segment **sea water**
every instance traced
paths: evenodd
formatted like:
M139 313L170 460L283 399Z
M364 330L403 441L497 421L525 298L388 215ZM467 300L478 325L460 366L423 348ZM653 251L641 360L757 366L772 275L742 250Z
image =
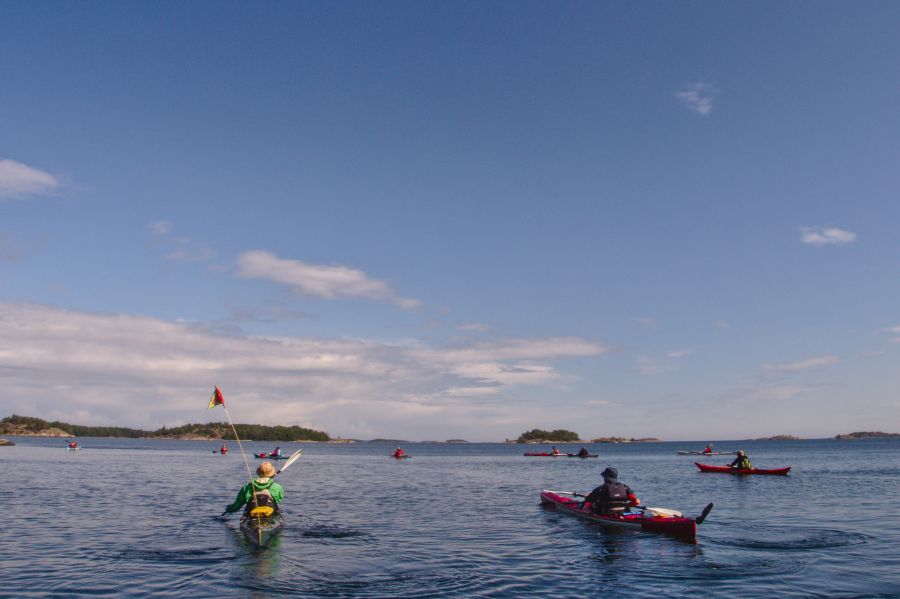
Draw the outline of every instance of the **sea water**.
M287 453L303 446L305 455L277 479L286 488L282 507L288 525L269 548L255 549L241 537L236 515L222 521L217 518L249 476L234 442L228 455L215 455L216 442L80 438L81 451L66 451L62 439L13 437L16 447L0 447L0 501L5 519L0 544L0 596L5 597L474 597L581 597L602 595L644 597L900 596L900 439L716 443L716 449L745 449L758 468L793 467L789 476L738 476L699 473L693 463L699 456L676 456L675 450L702 448L706 442L587 446L599 459L523 457L525 446L506 444L403 444L412 459L394 460L389 444L280 444ZM709 502L716 503L693 545L664 536L598 526L540 506L540 489L589 492L609 464L647 505L676 509L695 516ZM246 443L247 451L271 451L273 443ZM701 459L714 464L728 463L728 455ZM559 445L562 450L575 451L581 446Z

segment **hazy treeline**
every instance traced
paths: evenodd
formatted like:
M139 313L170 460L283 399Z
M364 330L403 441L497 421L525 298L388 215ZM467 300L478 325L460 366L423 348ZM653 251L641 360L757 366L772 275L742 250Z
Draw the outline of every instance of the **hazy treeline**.
M224 439L233 438L233 433L227 423L188 424L171 428L165 427L152 431L148 431L126 427L92 426L77 425L58 421L46 421L39 418L14 415L0 419L0 433L13 434L19 432L27 434L39 433L51 428L56 428L74 436L104 437L147 438L186 436L197 436ZM235 428L242 439L274 441L295 441L299 440L318 441L329 441L328 433L298 426L269 426L257 424L236 424Z

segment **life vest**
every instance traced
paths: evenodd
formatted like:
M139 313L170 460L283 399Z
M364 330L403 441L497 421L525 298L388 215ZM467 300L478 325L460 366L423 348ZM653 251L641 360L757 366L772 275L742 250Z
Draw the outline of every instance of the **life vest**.
M752 464L747 456L742 456L737 459L737 464L735 467L738 469L752 469Z
M600 501L598 505L594 505L593 508L596 513L600 513L623 512L629 503L628 488L623 483L617 482L604 483Z

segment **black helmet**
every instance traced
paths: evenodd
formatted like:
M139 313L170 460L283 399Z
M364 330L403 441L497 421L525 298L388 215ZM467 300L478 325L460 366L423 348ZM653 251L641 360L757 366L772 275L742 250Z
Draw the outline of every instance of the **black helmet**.
M616 469L612 467L607 467L601 474L604 479L609 479L616 480L618 476L618 473Z

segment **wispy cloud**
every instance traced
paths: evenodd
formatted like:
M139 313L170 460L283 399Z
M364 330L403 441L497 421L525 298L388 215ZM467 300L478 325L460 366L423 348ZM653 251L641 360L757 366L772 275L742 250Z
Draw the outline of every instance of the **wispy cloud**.
M481 323L474 322L476 323L472 323L462 324L457 328L462 331L483 332L491 331L491 326Z
M460 425L461 430L487 430L510 417L510 405L487 406L507 390L520 386L539 387L557 380L561 373L548 361L602 353L603 345L577 338L509 339L467 346L439 347L404 340L396 344L365 340L225 335L201 326L125 314L91 314L43 306L0 302L0 383L8 397L7 410L26 409L65 420L81 414L95 414L86 423L97 423L98 413L113 423L139 425L173 424L207 416L204 410L208 388L217 383L231 397L242 398L229 406L237 420L271 423L294 423L326 429L333 434L363 434L370 429L385 435L401 424L407 431ZM413 414L427 414L430 421L410 420ZM196 407L186 398L197 397Z
M652 318L648 317L639 316L634 318L635 321L647 327L654 327L658 324L656 320Z
M171 236L174 226L170 221L159 220L148 224L147 229L157 240L164 247L170 248L165 257L169 260L183 262L200 262L207 261L215 257L216 253L213 249L206 245L195 241L191 236Z
M7 199L20 199L29 196L36 196L49 194L58 188L60 184L57 178L48 173L10 159L1 159L0 164L0 200Z
M149 224L148 229L152 234L161 236L166 235L170 233L172 229L172 223L168 221L163 220L159 220Z
M834 245L843 245L854 242L857 238L857 234L852 232L832 227L827 228L813 227L800 227L801 239L803 243L810 244L815 246Z
M731 324L729 322L722 320L718 320L720 321L716 321L715 326L719 328L726 329L731 328Z
M759 387L754 389L747 394L747 397L754 399L783 401L790 400L802 395L807 394L819 387L812 385L784 384L782 385L771 385Z
M900 325L896 325L898 326L894 326L882 329L881 330L880 332L883 332L895 334L900 334Z
M713 85L702 82L698 82L689 85L684 89L675 93L675 97L684 104L687 108L696 113L705 116L711 113L713 109L715 96L718 94L718 90Z
M362 271L351 267L311 264L300 260L284 259L266 251L257 250L243 253L237 257L238 275L245 278L269 280L286 286L296 293L325 299L354 298L390 301L403 309L413 309L421 306L418 300L400 297L386 282L369 277Z
M833 355L827 355L823 356L817 356L794 362L786 363L763 364L762 368L767 371L778 372L792 372L805 370L813 368L819 368L835 364L840 362L840 357Z

